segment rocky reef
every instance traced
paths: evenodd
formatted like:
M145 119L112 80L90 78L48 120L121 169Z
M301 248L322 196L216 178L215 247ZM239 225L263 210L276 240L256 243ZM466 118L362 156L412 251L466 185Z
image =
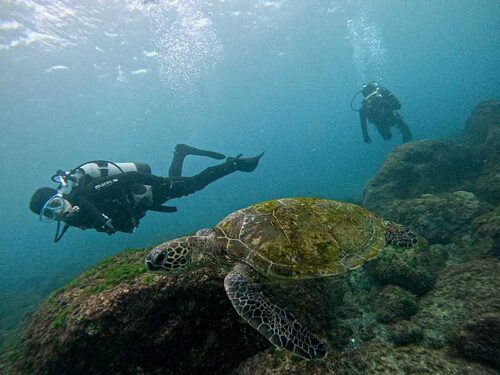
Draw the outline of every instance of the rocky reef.
M394 150L366 186L363 205L385 219L405 224L421 236L417 246L403 249L388 246L378 258L361 268L337 277L274 286L269 291L327 343L329 355L322 361L306 361L276 349L256 331L240 319L227 299L223 287L224 274L216 270L205 269L175 277L147 273L143 264L147 249L127 250L104 261L84 273L68 285L52 294L32 317L25 329L18 345L11 348L0 360L0 372L8 374L291 374L497 374L500 370L500 122L500 101L486 101L477 107L467 122L462 135L456 142L428 140L404 144Z
M253 329L239 320L223 291L223 275L211 270L203 270L174 278L149 274L144 267L144 258L147 251L130 250L121 253L101 263L84 273L70 284L53 294L33 317L23 336L22 347L11 350L5 357L18 364L10 369L11 373L31 374L146 373L226 373L243 360L267 347L267 341Z

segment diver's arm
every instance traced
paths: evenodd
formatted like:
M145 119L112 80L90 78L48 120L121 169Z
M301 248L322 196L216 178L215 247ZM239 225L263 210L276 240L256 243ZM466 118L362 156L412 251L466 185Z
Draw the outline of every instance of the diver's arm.
M84 197L80 197L79 202L79 209L74 217L65 220L68 224L78 226L79 217L84 222L90 224L90 226L98 231L103 231L109 234L111 234L115 232L112 224L112 220L106 215L102 212L90 201Z
M82 188L83 192L81 195L88 198L86 204L89 210L97 220L93 227L99 231L105 231L109 234L119 231L131 233L138 225L138 221L133 217L134 213L129 210L125 205L118 216L108 219L104 213L100 212L93 202L99 205L99 202L106 202L110 200L114 201L114 205L120 204L120 201L116 201L116 197L120 197L129 192L132 185L137 184L153 186L154 191L164 180L164 178L141 172L126 172L114 175L95 179L91 181ZM167 209L158 209L164 212L172 212ZM105 219L103 223L102 217Z
M366 110L363 105L359 113L360 117L360 121L363 138L365 143L371 143L371 140L368 134L367 125L367 119Z

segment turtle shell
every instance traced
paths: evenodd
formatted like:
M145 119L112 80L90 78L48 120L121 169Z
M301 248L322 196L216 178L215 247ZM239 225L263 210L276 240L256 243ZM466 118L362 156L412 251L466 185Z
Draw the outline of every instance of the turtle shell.
M309 198L287 198L262 202L235 212L223 219L215 228L217 239L230 258L244 262L268 277L293 279L319 277L339 274L358 267L377 256L385 244L385 227L383 221L365 209L356 205L332 200Z

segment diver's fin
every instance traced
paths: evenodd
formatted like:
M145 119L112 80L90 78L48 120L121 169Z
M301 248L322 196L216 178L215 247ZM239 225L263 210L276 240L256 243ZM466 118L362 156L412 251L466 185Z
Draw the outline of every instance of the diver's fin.
M247 172L251 172L256 169L260 159L264 154L264 152L262 152L262 153L254 157L244 158L243 159L242 154L240 154L235 157L228 157L226 161L228 163L233 163L236 169L237 170Z
M192 155L204 156L219 160L225 159L225 155L213 151L205 150L189 146L185 144L177 144L174 152L180 156L185 157L183 156Z

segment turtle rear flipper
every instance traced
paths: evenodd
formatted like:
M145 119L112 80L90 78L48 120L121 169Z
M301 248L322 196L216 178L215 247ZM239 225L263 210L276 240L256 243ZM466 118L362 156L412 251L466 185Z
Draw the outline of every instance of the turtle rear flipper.
M251 280L247 275L249 270L244 265L239 264L226 276L224 284L226 292L233 306L241 317L268 339L271 343L279 348L289 350L294 354L306 359L321 359L325 357L327 353L323 343L298 322L291 313L271 302Z
M384 224L386 228L385 239L387 244L393 245L404 246L410 246L414 245L417 241L415 234L409 229L405 226L388 221L385 221Z

